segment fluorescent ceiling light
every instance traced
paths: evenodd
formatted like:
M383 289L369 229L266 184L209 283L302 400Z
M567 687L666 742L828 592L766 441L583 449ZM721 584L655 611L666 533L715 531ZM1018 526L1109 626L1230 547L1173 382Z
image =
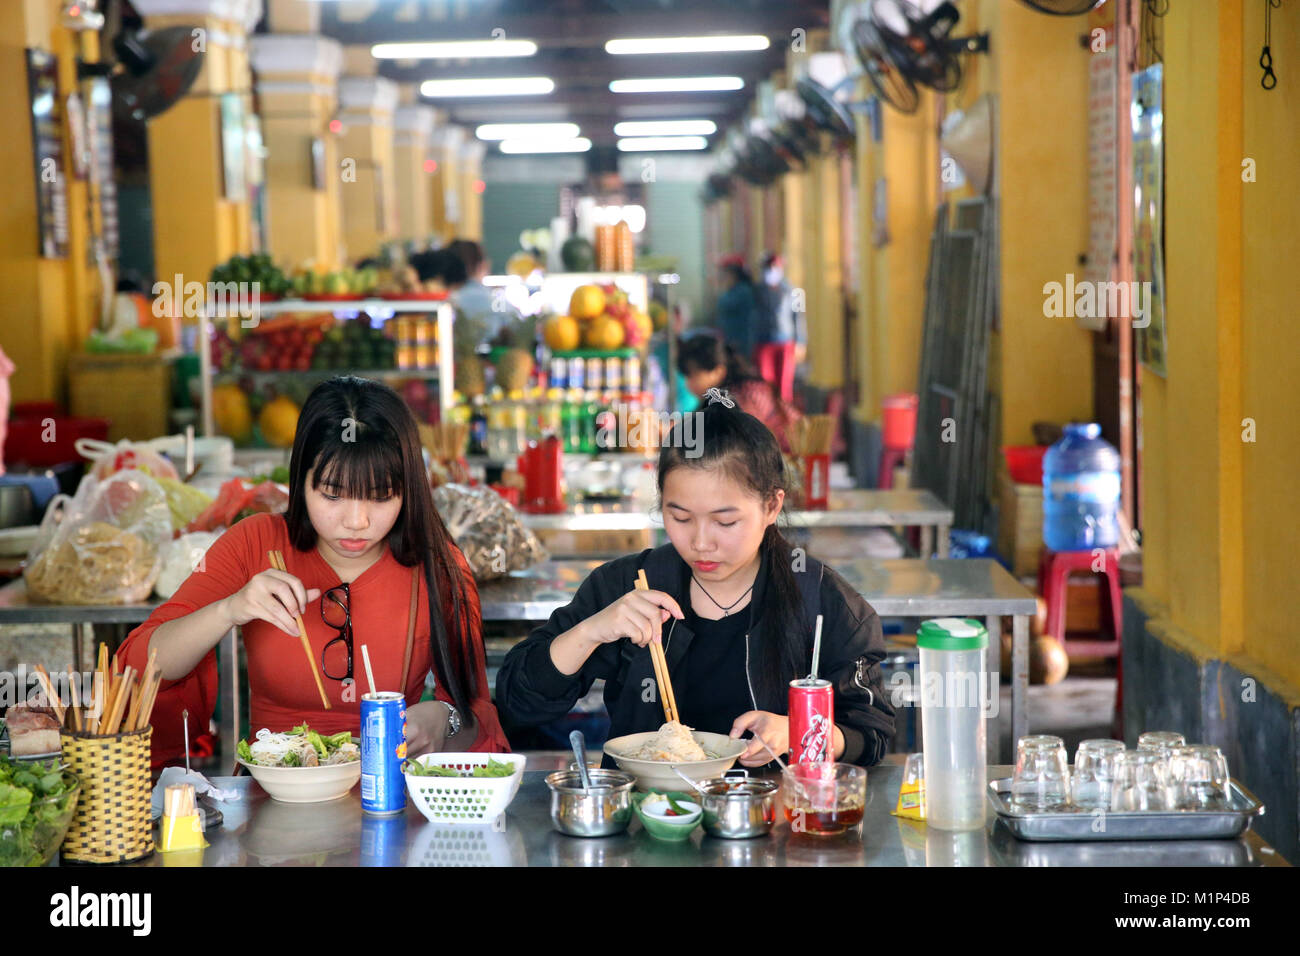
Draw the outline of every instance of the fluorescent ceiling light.
M532 138L553 140L558 139L564 140L577 138L580 132L579 125L572 123L497 123L479 125L475 131L478 139L491 141L498 140Z
M739 90L744 87L743 79L736 76L704 76L702 77L677 77L642 79L623 79L611 81L609 85L610 91L616 93L693 92L702 91L726 91Z
M371 50L372 56L379 59L435 59L513 57L533 56L537 51L537 44L530 40L477 40L383 43L374 45Z
M589 139L582 137L561 140L557 139L505 139L498 144L502 153L513 154L542 153L568 153L585 152L590 150L592 144Z
M770 42L765 35L733 35L729 36L703 36L614 39L606 42L605 47L606 52L614 55L633 54L661 54L756 51L768 49Z
M433 79L424 81L419 88L424 96L432 98L455 97L486 97L520 95L537 95L551 93L554 89L554 81L546 77L504 77L496 78Z
M617 141L617 148L621 151L696 150L707 149L708 142L704 136L665 136L656 137L623 138Z
M666 136L689 135L709 135L715 133L717 128L713 120L695 120L629 121L618 122L614 127L615 136Z

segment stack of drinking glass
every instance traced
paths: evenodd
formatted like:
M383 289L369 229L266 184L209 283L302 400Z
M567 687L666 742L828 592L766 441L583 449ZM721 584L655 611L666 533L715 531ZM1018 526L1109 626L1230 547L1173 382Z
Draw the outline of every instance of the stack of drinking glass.
M1224 810L1229 808L1229 776L1225 759L1218 746L1187 745L1182 733L1155 731L1140 735L1136 750L1128 750L1121 740L1087 739L1078 746L1072 772L1062 738L1048 735L1025 736L1018 741L1010 806L1018 812L1104 811L1171 811Z

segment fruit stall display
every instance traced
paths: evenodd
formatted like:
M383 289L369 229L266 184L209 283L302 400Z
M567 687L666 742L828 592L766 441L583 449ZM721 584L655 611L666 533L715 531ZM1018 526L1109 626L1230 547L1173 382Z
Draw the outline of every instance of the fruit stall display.
M443 350L438 343L451 340L452 307L422 300L350 303L286 300L262 305L255 324L244 317L204 317L209 350L202 352L206 433L228 435L243 447L290 447L299 409L317 383L336 374L353 374L382 381L400 392L419 420L433 424L452 403L452 366L450 349Z

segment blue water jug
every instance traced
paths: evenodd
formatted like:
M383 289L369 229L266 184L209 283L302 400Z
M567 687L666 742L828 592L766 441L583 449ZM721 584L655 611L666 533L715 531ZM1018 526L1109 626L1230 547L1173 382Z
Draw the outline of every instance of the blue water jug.
M1120 460L1117 450L1100 437L1100 424L1066 424L1063 438L1048 449L1043 458L1044 511L1043 538L1045 545L1054 552L1114 547L1119 541L1118 513L1121 495Z

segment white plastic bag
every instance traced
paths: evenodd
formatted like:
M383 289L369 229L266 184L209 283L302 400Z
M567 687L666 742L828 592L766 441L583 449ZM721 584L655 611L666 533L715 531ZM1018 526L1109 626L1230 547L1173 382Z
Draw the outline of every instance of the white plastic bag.
M144 467L154 476L176 479L180 476L171 461L162 455L161 448L173 444L173 436L142 443L121 440L116 445L92 438L78 438L75 444L76 451L92 465L87 472L97 479L102 480L119 471Z
M196 532L183 535L163 545L162 567L154 586L154 593L165 599L172 597L189 575L202 566L202 562L207 550L218 538L220 534L209 532Z
M133 469L117 473L102 481L88 475L83 479L74 497L56 496L48 508L24 573L30 595L54 603L90 605L137 603L149 597L161 567L161 547L172 538L170 513L165 493L157 481L144 472Z

